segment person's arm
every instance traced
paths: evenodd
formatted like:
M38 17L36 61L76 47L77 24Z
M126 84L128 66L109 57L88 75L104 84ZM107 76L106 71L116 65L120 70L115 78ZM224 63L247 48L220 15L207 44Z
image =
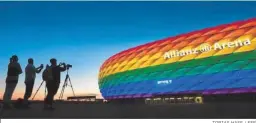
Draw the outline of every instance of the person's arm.
M18 73L21 74L23 73L22 69L19 63L18 64L17 68L18 66Z
M43 68L40 66L36 68L36 73L40 73Z
M61 72L65 71L66 69L66 64L63 64L63 67L59 67Z
M25 73L28 73L29 71L29 66L26 66L25 71Z

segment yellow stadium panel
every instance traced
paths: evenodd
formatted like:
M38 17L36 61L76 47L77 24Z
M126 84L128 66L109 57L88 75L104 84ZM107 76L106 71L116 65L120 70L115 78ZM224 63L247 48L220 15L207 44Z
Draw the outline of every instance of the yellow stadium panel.
M114 68L112 66L111 69L109 69L108 73L111 74L113 73Z
M152 60L157 59L163 56L164 53L163 52L159 52L155 54L150 57L149 60Z
M106 74L104 72L101 77L102 77L102 78L106 76Z
M194 47L196 46L188 46L179 51L182 55L185 55L181 57L178 61L185 61L194 59L194 57L195 57L199 54L195 53L197 52L196 49L198 49Z
M121 62L119 66L123 66L127 64L128 62L128 60L124 60L126 61Z
M119 64L120 63L115 63L117 64L114 64L113 68L117 68Z
M248 40L253 40L256 36L256 34L249 34L241 36L237 39L239 40L243 40L241 41Z
M119 65L115 70L115 72L118 72L124 67Z
M111 74L113 71L119 68L119 64L117 67L113 68L110 69L106 71L106 72Z
M138 68L141 64L140 62L136 62L136 63L132 65L129 69L129 70L133 70Z
M105 77L106 76L109 74L107 70L105 73Z
M235 40L235 38L228 38L226 39L220 40L220 41L214 44L214 47L217 52L217 53L214 54L214 56L224 55L233 53L233 52L236 48L235 43L232 42ZM231 44L232 43L232 46Z
M111 68L113 66L108 66L106 70L107 73Z
M153 66L162 64L166 61L163 56L161 57L160 58L155 60L150 66Z
M252 44L241 47L235 51L233 52L242 52L251 51L256 49L256 39L255 37L252 41L251 39L251 43Z
M138 60L138 62L142 62L148 60L150 56L151 55L145 55L145 56Z
M140 67L147 61L144 61L140 62L135 66L138 66L134 69L142 68Z
M189 54L191 55L187 55L183 57L179 60L180 62L185 61L191 60L195 58L197 55L198 54Z
M151 65L155 60L147 60L149 61L145 61L140 67L141 68L147 67Z
M122 72L122 69L127 65L124 65L119 67L117 72Z
M113 74L113 72L116 71L114 70L118 68L113 69L115 68L109 70L109 74Z
M176 62L181 58L179 57L174 57L172 58L168 58L170 59L165 60L164 64L172 63Z
M108 73L108 74L112 74L122 72L122 69L126 66L121 66L117 68L116 67L115 71L111 72L113 73L109 72Z
M195 59L199 59L208 57L213 56L214 52L215 54L216 52L213 48L213 43L203 43L203 44L198 46L198 48L199 52L198 50L199 54L195 57ZM206 52L202 52L201 49L203 46L210 46L211 48L211 50Z
M105 68L103 72L104 72L104 75L107 71L107 68Z
M123 72L123 70L125 66L121 66L117 72L117 73L122 72ZM112 72L112 74L113 74L113 73Z
M111 61L107 64L106 63L106 67L110 67L109 66L117 63L117 60L116 59Z
M133 64L129 64L131 65L124 65L126 66L122 69L120 70L122 71L126 71L130 68L131 68Z
M127 63L128 64L133 64L138 61L138 58L134 57L136 58L130 59L132 60Z
M108 73L112 74L116 72L115 71L119 68L114 68Z
M116 73L120 71L122 67L118 67L114 69L113 71L114 72L110 74L112 74Z

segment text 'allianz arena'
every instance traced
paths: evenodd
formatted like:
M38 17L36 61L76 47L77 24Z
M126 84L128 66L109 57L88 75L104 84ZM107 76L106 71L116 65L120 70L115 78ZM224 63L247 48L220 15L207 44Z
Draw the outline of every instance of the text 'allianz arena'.
M256 24L256 18L246 20L204 29L160 40L135 47L121 52L111 57L101 66L99 76L99 85L102 96L106 99L127 99L153 97L159 95L170 95L193 94L209 95L220 94L229 94L252 93L256 92Z

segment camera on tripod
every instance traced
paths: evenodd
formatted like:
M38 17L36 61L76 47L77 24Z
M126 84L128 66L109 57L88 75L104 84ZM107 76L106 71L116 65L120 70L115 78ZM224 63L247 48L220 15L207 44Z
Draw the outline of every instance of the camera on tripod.
M70 64L66 64L67 69L72 68L72 65ZM62 62L58 65L60 66L65 64L66 63Z
M67 69L72 68L72 65L68 64L67 65Z

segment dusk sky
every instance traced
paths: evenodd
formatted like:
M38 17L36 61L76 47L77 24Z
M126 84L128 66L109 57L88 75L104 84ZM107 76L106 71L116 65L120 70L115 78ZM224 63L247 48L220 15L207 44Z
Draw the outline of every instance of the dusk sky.
M74 65L70 71L70 75L76 95L83 95L89 93L101 94L98 88L98 74L101 64L109 57L123 50L142 44L156 40L196 30L218 25L251 18L256 17L256 2L0 2L0 86L1 88L0 93L1 99L5 86L5 81L9 59L14 54L18 55L23 72L26 66L28 58L34 58L36 66L49 64L49 59L54 57L60 62L64 62ZM24 78L24 72L20 77L18 85L14 93L14 97L23 97L25 91ZM41 74L38 74L35 84L33 94L35 92L42 80ZM44 93L44 88L41 88L37 98L42 98ZM71 89L67 86L65 96L71 95ZM62 82L59 91L60 92L64 79L66 73L62 73ZM56 96L59 97L59 92Z

